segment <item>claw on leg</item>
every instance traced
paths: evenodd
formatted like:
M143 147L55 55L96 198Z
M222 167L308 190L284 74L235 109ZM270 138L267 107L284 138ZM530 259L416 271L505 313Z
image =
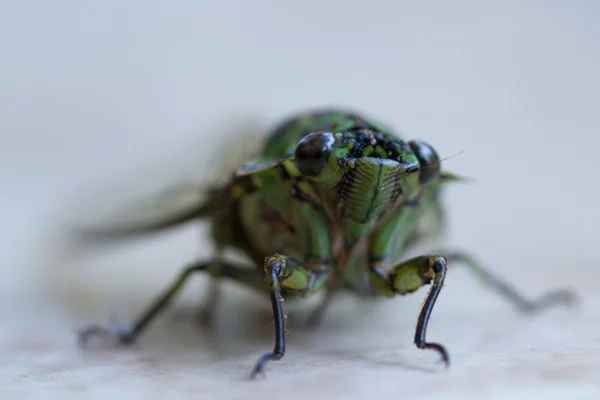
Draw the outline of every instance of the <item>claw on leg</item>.
M78 341L78 345L82 348L86 348L89 344L90 340L94 338L109 339L107 340L115 341L120 345L129 345L133 344L136 338L134 334L134 328L130 324L116 323L110 323L105 327L94 324L86 326L79 330L77 335Z

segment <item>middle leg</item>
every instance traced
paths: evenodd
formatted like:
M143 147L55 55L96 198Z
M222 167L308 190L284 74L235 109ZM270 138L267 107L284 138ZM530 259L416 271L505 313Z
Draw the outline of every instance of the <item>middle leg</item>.
M113 326L103 327L99 325L90 325L79 331L79 344L84 347L90 338L99 335L110 337L125 345L132 344L142 332L146 330L149 325L174 299L193 275L202 272L206 273L207 270L212 268L216 274L221 277L225 277L264 292L264 282L259 270L255 268L248 268L231 263L215 261L197 262L183 269L179 276L168 286L164 292L160 295L141 313L132 326Z

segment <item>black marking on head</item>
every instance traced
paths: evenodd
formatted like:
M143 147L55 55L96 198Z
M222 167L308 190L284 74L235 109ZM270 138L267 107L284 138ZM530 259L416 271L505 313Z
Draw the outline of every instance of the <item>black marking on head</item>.
M406 142L399 138L378 131L367 127L368 128L357 126L349 130L344 136L342 142L341 147L350 147L351 150L347 157L356 158L361 158L367 149L370 147L374 148L378 146L387 154L385 158L397 161L403 164L404 160L403 154L412 152L410 147ZM378 153L372 152L368 157L377 158L382 158Z

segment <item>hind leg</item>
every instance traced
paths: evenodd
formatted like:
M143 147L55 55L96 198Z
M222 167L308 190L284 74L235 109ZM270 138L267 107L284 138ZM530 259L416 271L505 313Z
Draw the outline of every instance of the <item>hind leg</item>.
M449 265L453 263L458 263L466 267L470 271L485 285L489 288L495 291L513 305L520 312L526 314L533 314L541 312L553 307L562 305L569 306L573 305L576 301L577 297L574 292L564 289L559 289L551 290L536 299L527 298L524 294L517 290L514 286L480 265L478 261L472 256L466 253L460 252L450 252L444 253Z

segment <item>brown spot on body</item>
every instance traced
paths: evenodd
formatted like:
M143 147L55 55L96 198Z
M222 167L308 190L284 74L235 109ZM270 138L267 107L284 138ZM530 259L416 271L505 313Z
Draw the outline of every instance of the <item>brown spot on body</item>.
M266 203L262 203L261 208L261 218L266 222L273 233L285 233L296 234L296 231L294 227L291 222L287 221L276 208Z

